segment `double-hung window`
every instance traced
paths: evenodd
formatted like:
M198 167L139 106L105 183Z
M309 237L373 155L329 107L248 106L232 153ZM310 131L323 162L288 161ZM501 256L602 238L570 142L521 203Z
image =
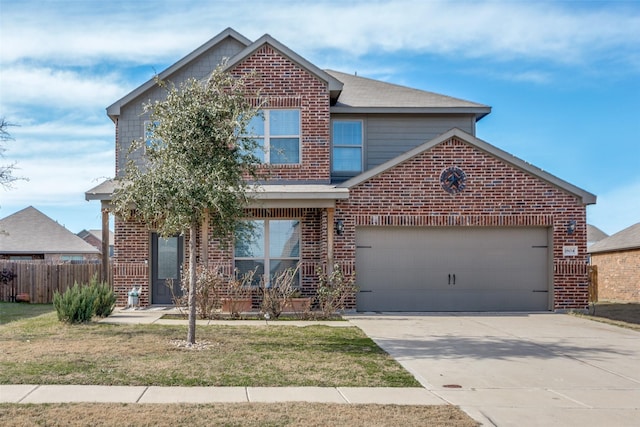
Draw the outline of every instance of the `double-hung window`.
M254 154L265 164L300 164L300 111L296 109L273 109L271 110L262 110L262 114L257 115L252 119L247 128L250 137L256 141L258 146L257 150Z
M301 222L296 219L282 219L280 220L251 220L251 227L245 227L241 225L236 235L234 251L235 267L240 275L256 269L254 284L264 277L265 282L269 283L274 276L289 268L295 268L300 260L300 254ZM294 279L294 286L299 286L299 276Z
M332 127L332 172L340 174L355 174L362 171L363 157L363 140L362 121L358 120L334 120Z

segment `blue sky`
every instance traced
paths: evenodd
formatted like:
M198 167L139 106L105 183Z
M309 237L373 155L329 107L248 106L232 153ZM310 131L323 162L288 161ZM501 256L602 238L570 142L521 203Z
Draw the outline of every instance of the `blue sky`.
M0 189L0 219L31 204L73 232L100 227L99 202L85 202L83 193L114 173L114 127L104 109L229 26L254 41L266 32L318 66L453 96L488 105L494 110L477 124L477 137L598 196L598 204L588 208L588 221L610 235L640 221L640 1L421 1L417 0L315 1L180 1L0 0L0 116L17 125L9 129L15 140L8 143L0 165L18 161L17 175L28 177L7 191Z

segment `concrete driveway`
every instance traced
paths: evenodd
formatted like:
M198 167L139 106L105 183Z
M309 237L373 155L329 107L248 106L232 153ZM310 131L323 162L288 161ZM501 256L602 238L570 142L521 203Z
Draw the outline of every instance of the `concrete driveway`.
M484 313L390 314L361 314L349 316L349 320L360 328L407 369L431 392L448 402L459 406L475 419L489 426L640 426L640 332L634 331L561 314L545 313Z

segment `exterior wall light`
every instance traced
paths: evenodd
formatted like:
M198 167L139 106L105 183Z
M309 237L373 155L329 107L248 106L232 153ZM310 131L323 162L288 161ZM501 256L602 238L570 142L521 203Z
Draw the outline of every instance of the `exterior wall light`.
M338 219L335 223L335 230L337 235L342 235L344 232L344 225L343 220Z
M567 234L571 235L575 233L576 229L576 221L574 220L570 220L567 225Z

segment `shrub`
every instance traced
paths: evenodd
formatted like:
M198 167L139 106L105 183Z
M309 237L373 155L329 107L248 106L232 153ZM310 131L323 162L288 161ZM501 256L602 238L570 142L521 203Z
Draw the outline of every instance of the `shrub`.
M355 273L349 275L345 275L340 265L335 264L331 273L327 275L319 266L317 272L320 284L317 291L317 298L319 307L323 316L327 318L339 311L345 310L346 304L355 297L358 290L355 280Z
M256 269L247 271L241 275L237 267L234 271L234 275L228 282L226 288L226 299L229 306L229 310L232 318L240 318L240 314L243 306L242 300L252 298L254 289L253 286L255 274L257 270L257 266Z
M209 268L198 266L196 273L196 314L199 319L216 319L217 313L221 306L221 293L224 286L228 279L222 272L222 266L216 266ZM171 291L174 303L181 313L188 308L189 277L186 275L182 278L181 287L182 295L178 296L173 293L173 282L171 279L167 281L167 285Z
M93 316L106 317L110 315L115 307L116 297L107 283L99 283L95 275L88 284L81 286L76 282L73 287L69 288L61 295L57 290L54 294L53 302L59 320L68 323L84 323L90 321Z
M84 323L90 321L94 314L95 309L94 304L96 297L94 290L88 286L84 287L79 286L76 281L73 287L69 288L61 295L57 290L54 294L53 303L57 313L58 319L63 322L70 323Z
M99 317L108 317L114 310L116 302L116 296L109 285L104 282L98 283L97 277L93 277L90 283L89 288L93 290L95 296L94 307L94 314Z
M293 285L299 269L299 265L294 268L288 268L276 274L269 284L264 277L261 285L262 299L261 307L263 312L268 315L273 319L277 319L281 314L285 306L297 290Z

